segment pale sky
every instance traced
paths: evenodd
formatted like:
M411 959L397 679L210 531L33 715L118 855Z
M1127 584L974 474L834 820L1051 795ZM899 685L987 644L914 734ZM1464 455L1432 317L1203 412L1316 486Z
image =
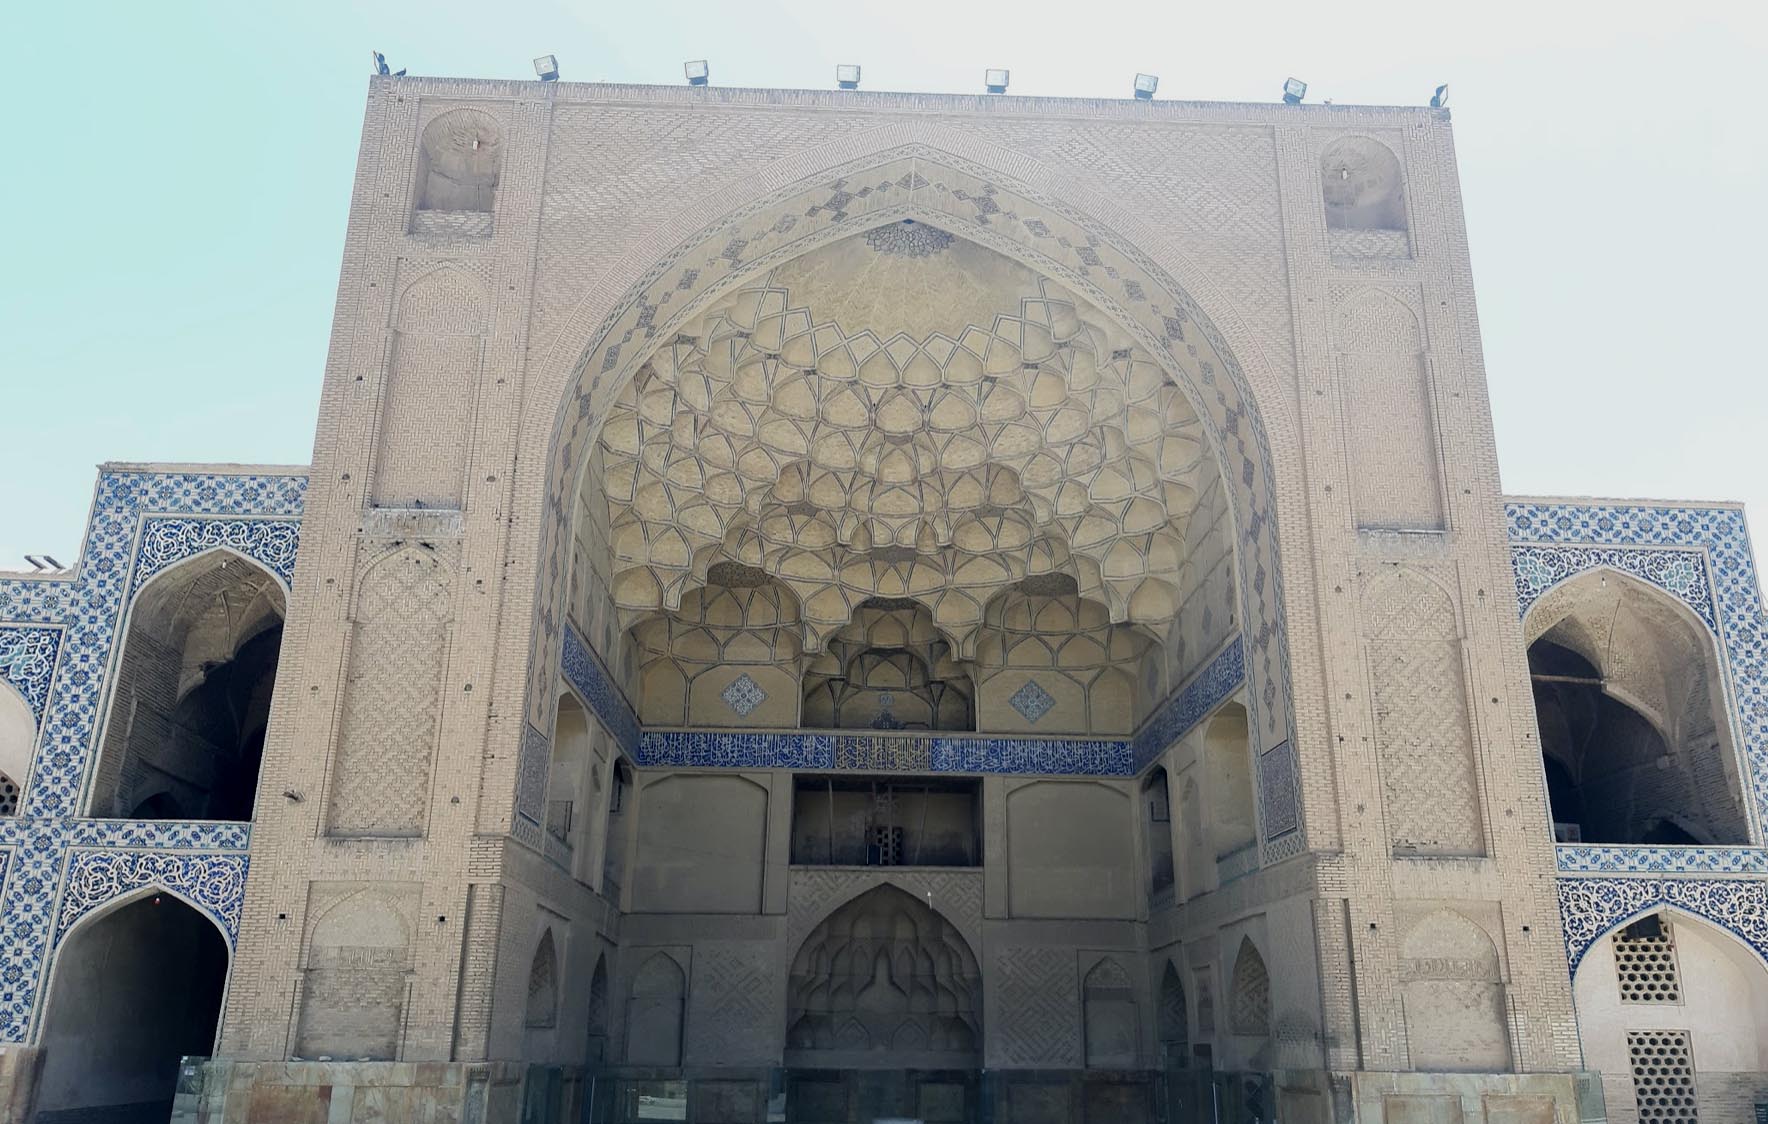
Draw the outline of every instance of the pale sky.
M531 57L555 52L567 80L680 83L682 60L709 57L716 85L831 87L836 63L862 63L866 89L979 92L984 67L1010 67L1019 95L1128 96L1135 71L1159 74L1163 98L1276 101L1287 74L1308 80L1310 102L1420 104L1448 81L1504 485L1508 492L1744 500L1768 528L1768 371L1760 347L1768 247L1768 132L1760 116L1768 68L1768 17L1762 4L1433 2L1075 3L896 0L888 5L799 0L601 4L553 0L148 4L113 2L15 5L0 50L0 86L11 109L0 183L0 567L19 567L26 552L75 561L100 460L305 462L309 459L372 47L415 74L532 79Z

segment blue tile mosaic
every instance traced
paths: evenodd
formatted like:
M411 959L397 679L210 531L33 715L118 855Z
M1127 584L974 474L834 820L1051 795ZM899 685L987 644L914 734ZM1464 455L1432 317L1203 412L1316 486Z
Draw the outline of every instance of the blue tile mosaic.
M1034 680L1027 680L1009 699L1009 703L1028 723L1035 724L1056 704L1054 698Z
M76 818L94 759L109 675L129 605L143 582L178 562L210 550L228 549L263 565L287 586L293 575L306 481L301 475L182 472L162 473L109 469L100 472L92 514L78 564L71 574L0 579L0 672L40 713L39 734L19 816L0 819L0 848L6 856L0 894L0 1041L25 1042L42 1013L37 1003L59 941L79 919L126 895L154 886L184 898L216 920L231 941L237 932L250 828L242 823L94 820Z
M767 694L748 673L743 673L725 687L720 696L723 702L740 717L746 717L767 699Z
M13 627L0 627L0 678L17 691L31 711L37 722L41 723L47 703L51 678L60 646L61 629L51 627Z
M1557 886L1568 963L1574 975L1581 958L1597 941L1621 925L1662 907L1673 907L1733 933L1768 961L1768 883L1754 879L1635 878L1561 878Z
M1730 680L1730 708L1748 772L1747 785L1758 824L1768 823L1768 632L1742 511L1732 507L1657 506L1616 502L1560 503L1520 500L1505 504L1520 616L1553 587L1579 574L1605 566L1660 588L1689 607L1715 633ZM1641 847L1570 845L1557 848L1559 870L1568 873L1703 873L1748 874L1768 869L1762 850L1754 847Z

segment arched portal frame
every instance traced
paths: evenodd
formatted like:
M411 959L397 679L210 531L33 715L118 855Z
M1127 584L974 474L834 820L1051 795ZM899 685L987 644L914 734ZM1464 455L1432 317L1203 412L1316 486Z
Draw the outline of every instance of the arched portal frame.
M270 578L281 598L281 614L285 624L292 591L289 576L277 567L227 542L217 545L204 545L187 554L156 552L152 557L138 556L105 661L104 687L96 709L98 717L93 727L87 767L84 771L79 798L75 805L91 814L91 805L99 779L101 759L115 716L112 712L117 684L127 656L128 640L142 594L160 582L170 580L178 572L200 564L211 556L225 556L228 563L236 561ZM214 522L280 524L284 521L234 519Z
M906 143L832 166L805 179L783 169L749 179L770 189L734 210L726 210L729 191L707 197L630 253L577 313L539 369L546 385L560 385L560 402L552 423L540 531L538 588L528 696L534 722L551 703L546 689L564 625L570 512L592 444L610 404L652 351L678 326L747 279L837 239L907 217L926 222L1008 256L1081 295L1112 318L1163 364L1203 420L1212 450L1231 491L1239 577L1257 739L1261 751L1293 740L1290 678L1276 526L1275 471L1270 436L1241 366L1211 317L1156 260L1088 214L996 170L1021 158L995 149L985 153L993 166L924 144ZM918 128L952 150L979 150L976 139L928 125ZM1256 345L1243 329L1235 332L1238 352L1263 365ZM1132 234L1157 245L1161 236L1120 215ZM625 297L607 303L607 291L631 278ZM1181 265L1195 290L1208 285ZM1300 848L1296 831L1283 853ZM600 309L609 310L599 327L592 326Z
M1540 615L1551 610L1555 594L1586 581L1613 579L1624 588L1638 589L1672 610L1704 643L1704 653L1716 673L1712 687L1720 693L1717 708L1726 725L1727 766L1737 778L1750 842L1741 846L1758 847L1764 838L1764 821L1768 816L1768 776L1763 775L1760 758L1768 749L1768 743L1752 743L1746 732L1751 728L1738 709L1738 676L1748 676L1750 668L1734 668L1720 616L1713 611L1710 575L1704 555L1694 551L1561 549L1521 544L1512 547L1513 565L1518 571L1519 610L1526 650L1552 628L1540 624ZM1673 740L1655 715L1622 689L1613 695L1643 717L1671 745ZM1617 846L1649 850L1661 859L1665 848L1646 845L1597 845L1562 847L1561 869L1573 869L1564 863L1565 852L1602 850ZM1732 851L1734 846L1718 845L1685 849L1700 852ZM1668 869L1662 862L1653 861L1648 869ZM1610 863L1592 869L1615 869ZM1701 865L1695 869L1721 869ZM1699 863L1706 858L1690 855Z
M56 1001L57 978L61 952L76 933L127 906L157 895L170 896L200 915L216 928L226 949L228 974L223 989L221 1010L225 1009L226 991L231 985L231 971L236 950L237 934L230 929L227 919L217 914L214 909L186 893L157 882L134 887L85 910L63 929L58 926L43 965L39 994L43 999L33 1007L29 1040L35 1040L42 1031L44 1020ZM217 1037L220 1029L218 1020L216 1030Z

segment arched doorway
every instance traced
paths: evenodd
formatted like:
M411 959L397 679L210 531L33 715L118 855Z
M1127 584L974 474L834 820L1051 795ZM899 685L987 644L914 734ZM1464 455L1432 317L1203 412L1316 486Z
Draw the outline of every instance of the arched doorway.
M41 1039L44 1061L38 1087L36 1119L42 1124L100 1120L108 1124L160 1124L169 1114L181 1057L211 1054L228 973L229 949L213 920L168 891L156 890L83 921L68 934L56 951Z
M92 816L144 819L251 820L281 642L286 597L278 580L254 561L217 549L155 574L135 595L111 691L109 710L90 807Z

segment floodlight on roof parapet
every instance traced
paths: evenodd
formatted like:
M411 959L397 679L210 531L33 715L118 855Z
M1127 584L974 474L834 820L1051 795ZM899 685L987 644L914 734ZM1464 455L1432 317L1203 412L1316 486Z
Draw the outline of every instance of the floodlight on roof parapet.
M692 86L704 86L709 84L709 65L707 60L690 60L684 64L684 73L688 82Z
M534 69L540 81L546 82L557 81L559 77L559 71L556 56L550 54L534 58L533 63Z
M1283 100L1285 104L1293 106L1299 105L1305 97L1308 88L1307 83L1292 77L1285 80L1283 91Z
M1430 108L1442 108L1446 106L1448 98L1447 93L1449 87L1446 83L1436 87L1435 91L1429 102Z
M1009 84L1010 74L1009 69L986 69L985 74L985 86L988 93L995 94L1005 93Z
M1134 82L1134 96L1141 100L1151 100L1154 96L1159 81L1158 76L1142 73L1137 73Z
M837 87L844 90L853 90L858 89L861 79L861 66L857 64L838 64L836 68Z

